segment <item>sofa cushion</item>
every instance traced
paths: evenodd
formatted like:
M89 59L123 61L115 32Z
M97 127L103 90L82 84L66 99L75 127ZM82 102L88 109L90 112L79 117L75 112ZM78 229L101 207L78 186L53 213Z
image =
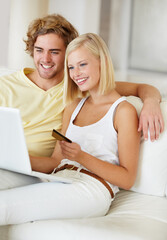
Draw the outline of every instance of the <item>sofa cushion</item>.
M166 216L167 209L166 198L141 194L130 191L121 190L116 196L107 215L103 217L76 219L65 219L45 220L25 223L21 224L4 226L0 226L0 240L56 240L54 239L63 240L86 240L123 240L166 240L167 232L167 214Z
M138 171L136 180L134 186L130 189L133 191L141 193L159 196L167 196L167 140L167 101L163 100L160 105L164 119L165 124L165 128L164 132L160 135L159 139L153 142L150 141L150 139L146 141L141 136L141 141L139 159ZM134 105L137 110L138 114L139 114L143 105L140 99L139 98L130 96L131 97L127 97L127 99L130 103Z

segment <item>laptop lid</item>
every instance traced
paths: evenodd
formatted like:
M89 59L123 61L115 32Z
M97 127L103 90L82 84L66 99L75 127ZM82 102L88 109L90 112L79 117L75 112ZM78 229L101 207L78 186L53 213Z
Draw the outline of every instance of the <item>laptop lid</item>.
M24 134L24 130L22 124L22 120L21 118L19 109L7 107L0 107L0 168L32 176L38 177L42 179L44 179L48 181L56 181L66 183L72 183L72 179L62 177L54 175L55 174L47 174L39 172L32 171L27 147Z
M22 126L22 122L19 109L6 107L0 107L0 168L1 168L22 173L27 174L31 174L31 167L27 148L24 135L24 131Z

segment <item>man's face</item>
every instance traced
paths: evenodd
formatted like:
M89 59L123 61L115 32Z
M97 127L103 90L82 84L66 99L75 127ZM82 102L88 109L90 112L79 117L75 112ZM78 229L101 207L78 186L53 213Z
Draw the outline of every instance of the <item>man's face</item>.
M45 79L49 79L62 78L63 76L64 68L64 64L65 52L66 48L63 39L54 33L51 33L47 34L38 36L34 45L34 57L33 55L35 65L38 72L41 78Z

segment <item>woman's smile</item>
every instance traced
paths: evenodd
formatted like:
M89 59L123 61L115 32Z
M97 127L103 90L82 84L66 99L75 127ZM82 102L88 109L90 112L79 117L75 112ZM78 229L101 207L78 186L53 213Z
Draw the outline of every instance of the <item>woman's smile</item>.
M74 81L76 81L78 85L82 85L83 84L87 81L88 77L83 77L85 78L81 78Z

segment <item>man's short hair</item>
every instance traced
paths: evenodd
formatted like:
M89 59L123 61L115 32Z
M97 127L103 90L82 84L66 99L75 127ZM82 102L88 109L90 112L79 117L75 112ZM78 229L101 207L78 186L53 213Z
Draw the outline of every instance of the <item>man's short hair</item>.
M28 28L27 35L27 40L23 40L26 44L26 50L33 58L34 43L35 45L36 40L39 35L44 35L50 33L54 33L56 34L64 40L65 47L75 38L78 36L78 32L70 22L68 21L62 16L58 14L52 14L45 16L46 17L36 19L31 22Z

